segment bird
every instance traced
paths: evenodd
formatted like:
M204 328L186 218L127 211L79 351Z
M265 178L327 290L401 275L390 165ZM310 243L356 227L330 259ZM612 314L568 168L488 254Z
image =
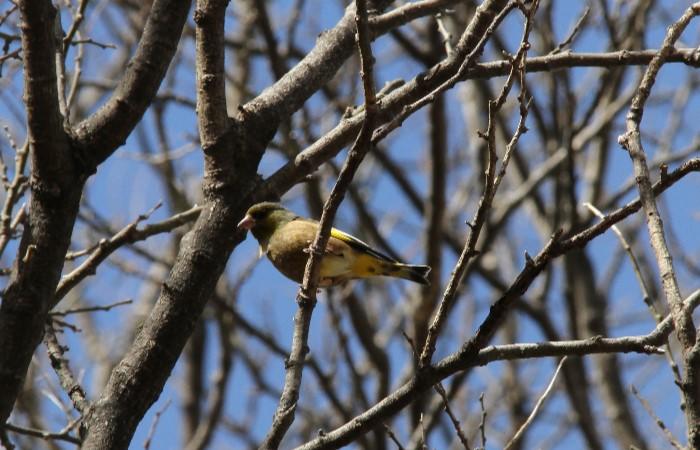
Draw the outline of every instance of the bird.
M251 206L237 226L237 230L249 230L258 241L261 255L265 253L277 270L293 281L301 283L309 254L309 248L319 229L319 222L312 219L300 217L280 204L272 202L262 202ZM406 279L424 285L429 285L428 275L431 266L404 264L372 248L368 244L353 236L333 227L320 264L319 287L328 287L342 285L350 280L382 276Z

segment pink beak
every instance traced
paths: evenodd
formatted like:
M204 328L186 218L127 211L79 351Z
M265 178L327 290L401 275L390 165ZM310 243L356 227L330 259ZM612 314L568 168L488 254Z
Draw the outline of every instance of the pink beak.
M248 215L247 215L237 224L237 229L242 229L249 230L255 225L255 221L252 216Z

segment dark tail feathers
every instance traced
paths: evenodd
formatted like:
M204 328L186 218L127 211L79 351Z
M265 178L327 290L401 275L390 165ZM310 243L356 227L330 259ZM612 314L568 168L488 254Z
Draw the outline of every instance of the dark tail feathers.
M400 264L400 263L395 265L399 267L399 271L395 274L399 277L405 279L424 285L429 286L430 284L428 277L432 267L425 265L418 265Z

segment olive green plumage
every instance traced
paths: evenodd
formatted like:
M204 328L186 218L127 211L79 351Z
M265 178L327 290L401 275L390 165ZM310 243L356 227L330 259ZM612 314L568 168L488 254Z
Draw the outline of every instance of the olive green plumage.
M261 253L265 253L276 268L287 277L297 282L301 283L308 256L308 248L315 237L319 226L317 221L300 217L288 210L278 203L264 202L251 206L243 220L238 224L238 228L248 229L259 242ZM366 278L374 276L386 276L406 279L425 285L429 284L427 277L430 271L430 266L403 264L373 249L369 245L346 233L333 228L321 264L319 279L319 286L325 287L341 284L351 279Z

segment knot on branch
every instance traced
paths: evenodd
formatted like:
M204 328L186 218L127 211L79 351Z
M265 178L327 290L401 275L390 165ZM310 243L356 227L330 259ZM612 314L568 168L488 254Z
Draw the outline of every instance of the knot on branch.
M284 366L286 370L287 370L298 365L299 363L299 361L287 358L286 360L285 358Z
M594 344L596 343L600 343L604 339L602 335L596 335L589 338L588 341Z
M70 387L68 394L70 398L71 397L76 393L84 397L87 395L81 386L77 384L75 384Z
M205 8L197 7L194 12L193 19L195 23L198 27L203 27L209 25L214 17L213 11L209 11L204 9Z
M324 254L324 249L317 245L311 244L308 248L304 249L304 252L309 254L310 255L316 255L321 258Z
M620 135L617 140L618 144L625 150L629 150L629 141L631 137L630 136L630 132L626 132L626 133Z
M316 303L316 297L308 294L301 288L296 300L298 306L305 309L314 307Z

